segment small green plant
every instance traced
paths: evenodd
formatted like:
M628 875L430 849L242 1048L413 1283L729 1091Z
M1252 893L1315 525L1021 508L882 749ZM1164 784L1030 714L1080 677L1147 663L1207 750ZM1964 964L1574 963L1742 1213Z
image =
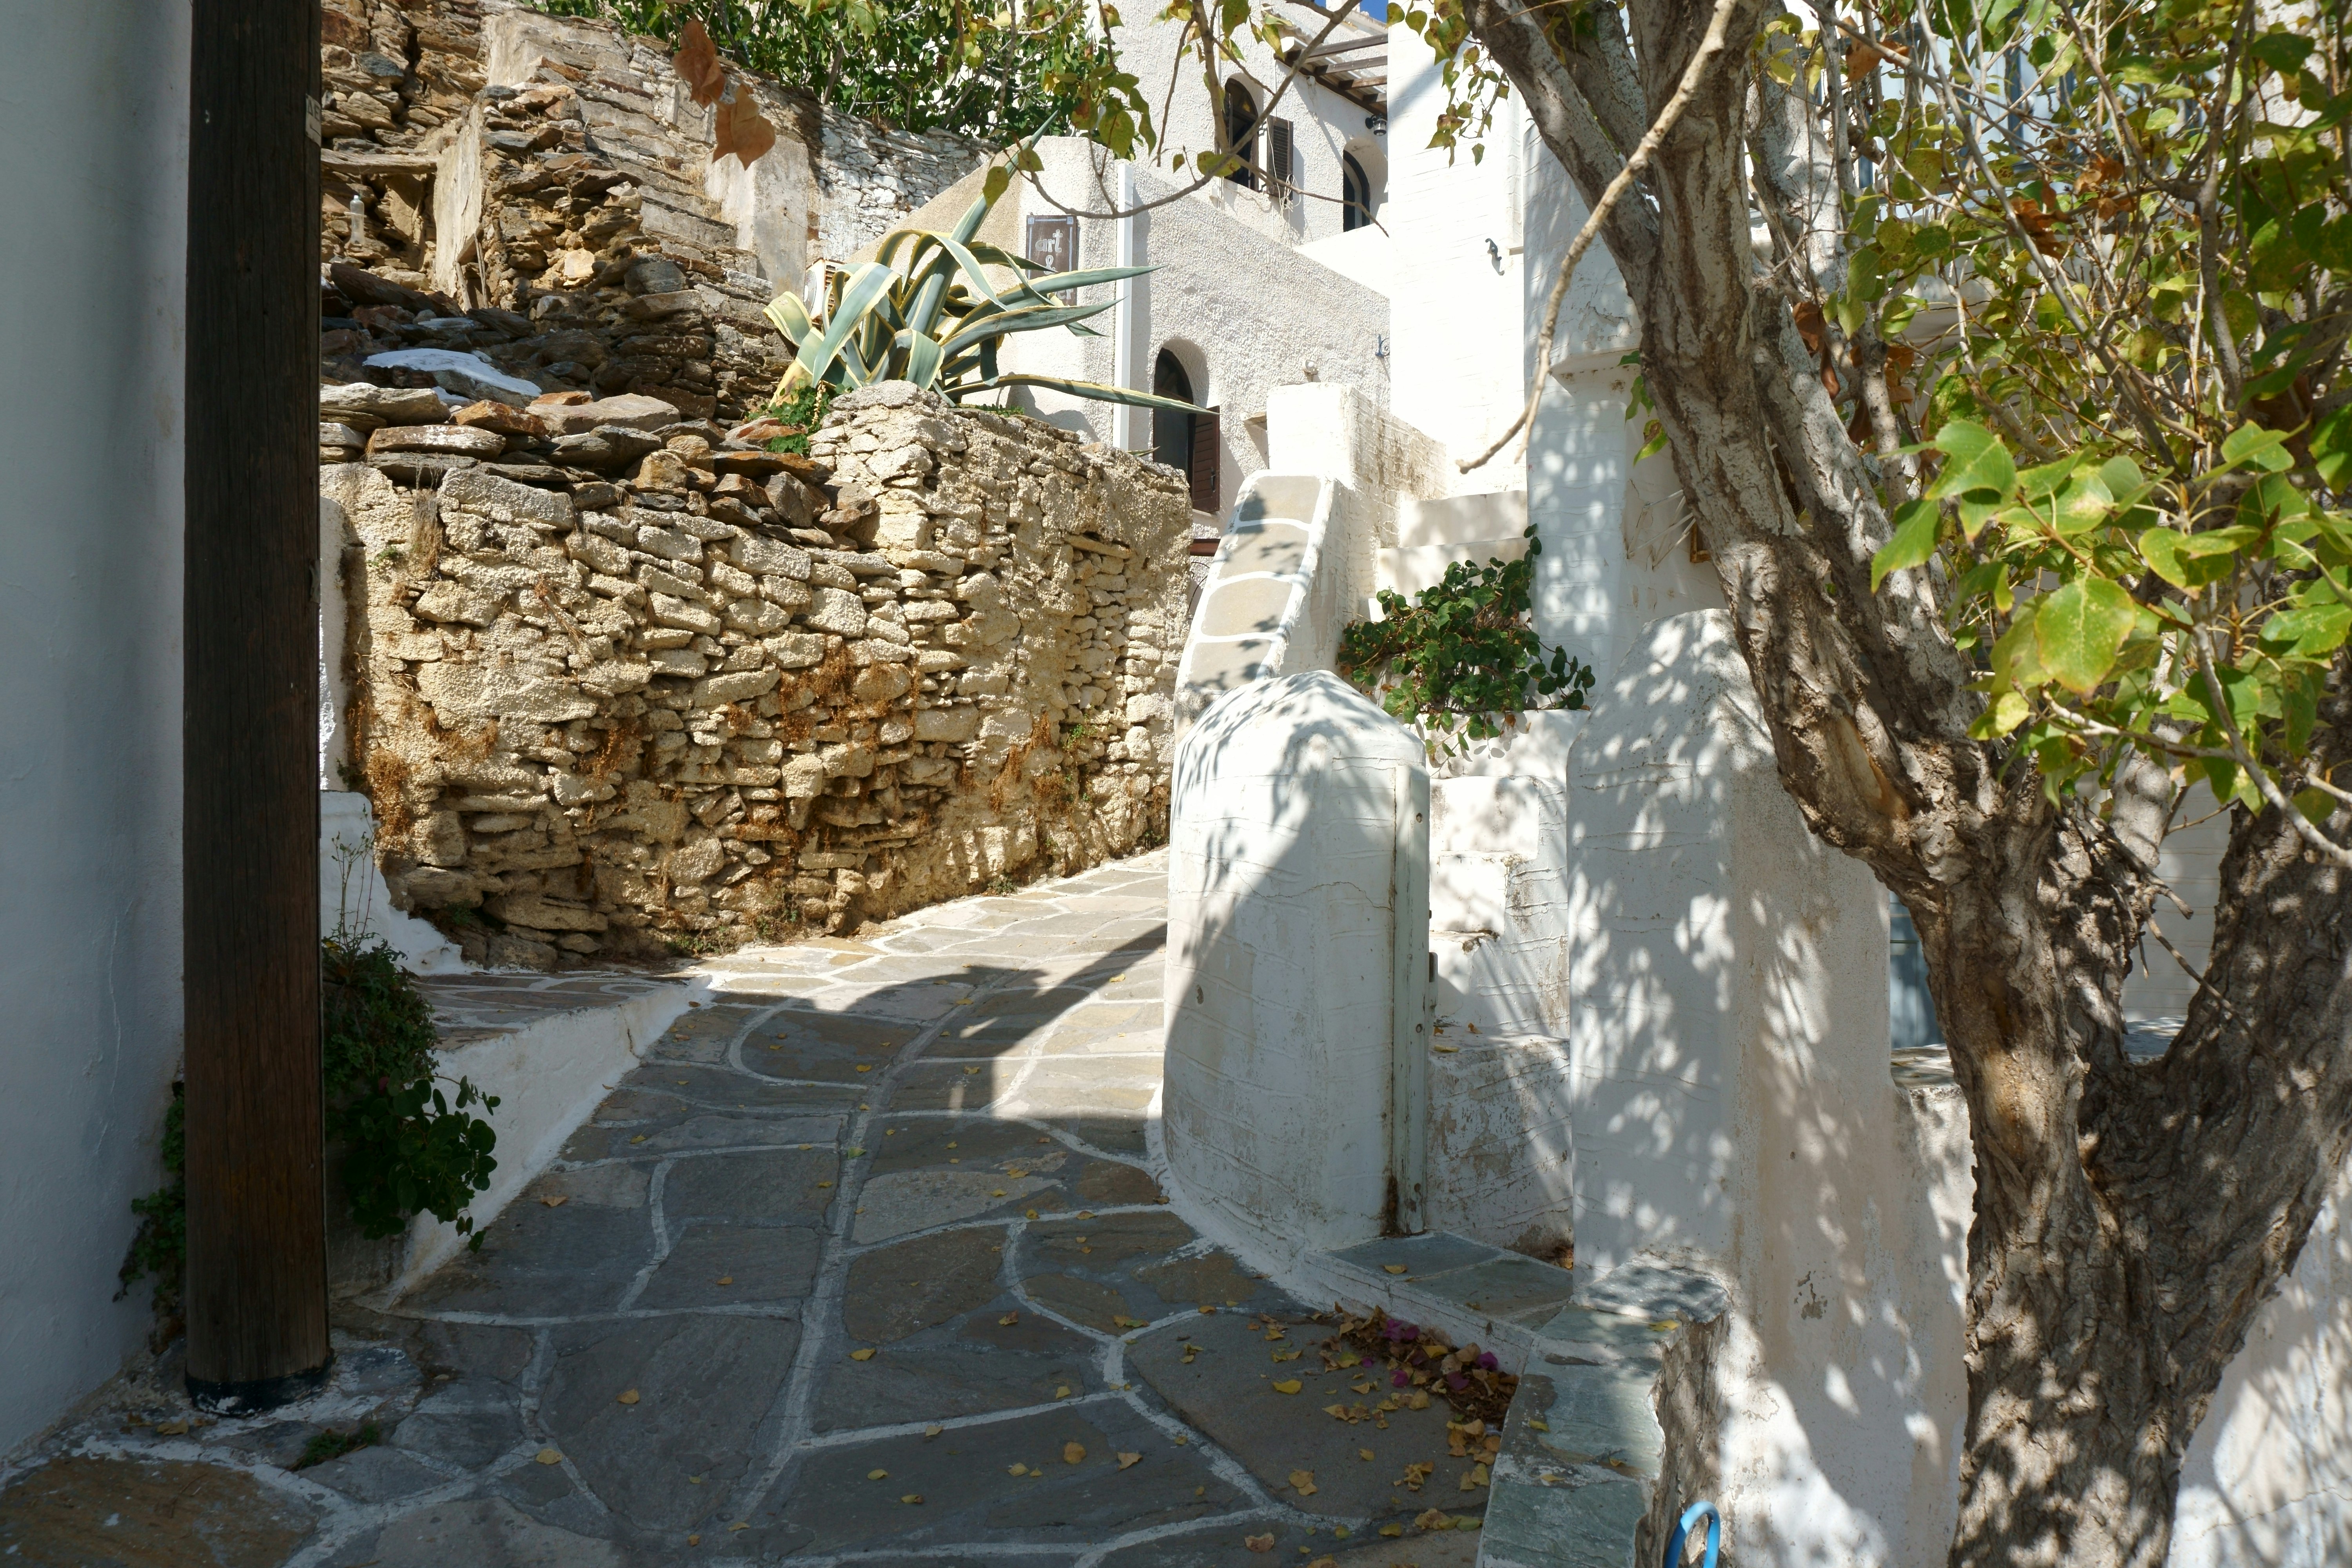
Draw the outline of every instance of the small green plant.
M131 1206L140 1221L118 1276L121 1284L114 1299L121 1300L142 1277L154 1279L152 1300L156 1317L165 1322L178 1316L185 1255L184 1084L174 1081L164 1121L160 1152L169 1181L152 1193L131 1201Z
M384 942L329 939L322 943L322 1036L327 1138L345 1150L340 1173L352 1219L364 1236L380 1238L398 1234L417 1213L428 1212L481 1243L464 1210L474 1194L488 1187L496 1135L487 1121L467 1112L473 1105L491 1112L499 1102L460 1078L448 1091L433 1068L437 1038L425 998Z
M1062 727L1062 742L1066 747L1083 743L1097 738L1099 731L1095 726L1085 721L1071 721L1064 723Z
M991 880L987 887L987 891L993 896L1009 896L1018 891L1018 884L1009 876L1000 875Z
M1384 619L1350 624L1341 634L1338 671L1401 721L1422 726L1433 755L1460 754L1473 742L1501 735L1523 711L1546 709L1581 710L1595 679L1591 669L1558 647L1547 653L1529 623L1533 571L1542 542L1530 524L1527 554L1517 562L1452 563L1441 581L1408 600L1391 590L1378 595Z
M378 1423L367 1422L349 1432L331 1428L314 1434L291 1468L301 1470L381 1443L382 1432Z
M815 382L802 384L773 401L765 412L787 426L785 433L769 439L763 444L768 451L805 456L809 451L810 435L820 424L839 389L828 383Z

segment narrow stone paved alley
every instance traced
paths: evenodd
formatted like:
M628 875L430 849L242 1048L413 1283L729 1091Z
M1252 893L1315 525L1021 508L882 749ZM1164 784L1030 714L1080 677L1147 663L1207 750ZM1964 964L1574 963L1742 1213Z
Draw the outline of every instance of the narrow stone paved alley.
M1477 1454L1449 1456L1445 1407L1380 1411L1361 1373L1330 1371L1311 1311L1194 1234L1160 1191L1146 1136L1160 1075L1164 858L1153 854L1016 893L939 906L852 939L746 950L704 966L709 987L470 1252L396 1300L340 1312L338 1373L327 1394L263 1419L192 1425L163 1369L62 1436L0 1497L0 1555L12 1563L295 1564L351 1568L856 1562L1069 1565L1471 1563L1484 1494ZM371 1436L369 1446L316 1462L344 1433Z

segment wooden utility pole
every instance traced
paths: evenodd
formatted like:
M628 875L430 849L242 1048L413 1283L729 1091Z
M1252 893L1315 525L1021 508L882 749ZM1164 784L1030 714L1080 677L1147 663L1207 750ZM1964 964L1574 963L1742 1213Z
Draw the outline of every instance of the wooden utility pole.
M227 1411L266 1408L319 1387L328 1368L321 1117L316 700L320 561L315 431L319 305L319 0L194 0L185 350L184 826L188 1388L200 1405Z

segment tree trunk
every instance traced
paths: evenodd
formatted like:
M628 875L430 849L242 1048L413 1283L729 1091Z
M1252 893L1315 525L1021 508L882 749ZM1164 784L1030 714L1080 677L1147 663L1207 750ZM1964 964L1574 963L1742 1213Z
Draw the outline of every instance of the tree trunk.
M2166 1558L2181 1456L2257 1311L2295 1258L2352 1142L2352 885L2305 848L2277 812L2236 813L2206 984L2165 1058L2136 1064L2124 1054L2121 988L2157 889L2151 874L2161 825L2141 830L2128 799L2106 820L2048 800L2031 760L1966 733L1980 705L1926 573L1898 573L1873 593L1870 556L1890 536L1871 465L1852 439L1792 322L1793 275L1828 294L1844 282L1835 182L1804 102L1743 68L1769 7L1739 0L1727 59L1663 144L1637 200L1622 202L1601 232L1640 309L1643 371L1701 538L1717 565L1789 790L1816 834L1868 864L1912 910L1970 1123L1977 1173L1966 1307L1969 1398L1954 1565L2159 1568ZM1633 0L1630 38L1605 7L1575 30L1507 0L1464 0L1466 17L1590 206L1677 83L1710 18L1710 0ZM2322 761L2345 755L2352 723L2340 681L2313 743ZM1784 247L1770 272L1756 265L1751 199Z

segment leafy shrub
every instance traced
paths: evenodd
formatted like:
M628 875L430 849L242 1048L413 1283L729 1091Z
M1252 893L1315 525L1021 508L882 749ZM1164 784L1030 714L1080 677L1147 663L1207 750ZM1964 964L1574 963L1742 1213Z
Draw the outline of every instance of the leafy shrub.
M460 1078L450 1094L437 1086L432 1062L436 1039L427 1002L385 943L342 937L322 942L322 1045L326 1140L344 1151L340 1174L352 1218L364 1235L376 1239L396 1235L421 1211L472 1234L472 1223L462 1212L495 1168L495 1131L468 1107L494 1111L499 1102ZM186 1254L184 1084L174 1083L160 1148L169 1183L131 1204L140 1221L120 1272L118 1300L142 1278L153 1278L155 1315L166 1325L178 1317Z
M1452 563L1441 581L1412 599L1385 589L1378 596L1384 619L1350 624L1341 634L1338 673L1377 700L1393 718L1423 729L1433 754L1461 753L1474 741L1499 736L1525 710L1547 709L1580 710L1594 681L1593 671L1558 647L1547 653L1529 623L1533 571L1542 542L1531 523L1526 556L1515 562Z
M327 1139L345 1149L340 1173L352 1216L364 1236L380 1238L398 1234L415 1215L425 1211L468 1234L473 1226L463 1212L472 1194L488 1186L495 1135L488 1121L467 1112L471 1105L493 1111L499 1102L460 1078L446 1093L434 1073L433 1052L437 1040L426 1000L382 940L357 942L330 938L322 943L323 1056Z

